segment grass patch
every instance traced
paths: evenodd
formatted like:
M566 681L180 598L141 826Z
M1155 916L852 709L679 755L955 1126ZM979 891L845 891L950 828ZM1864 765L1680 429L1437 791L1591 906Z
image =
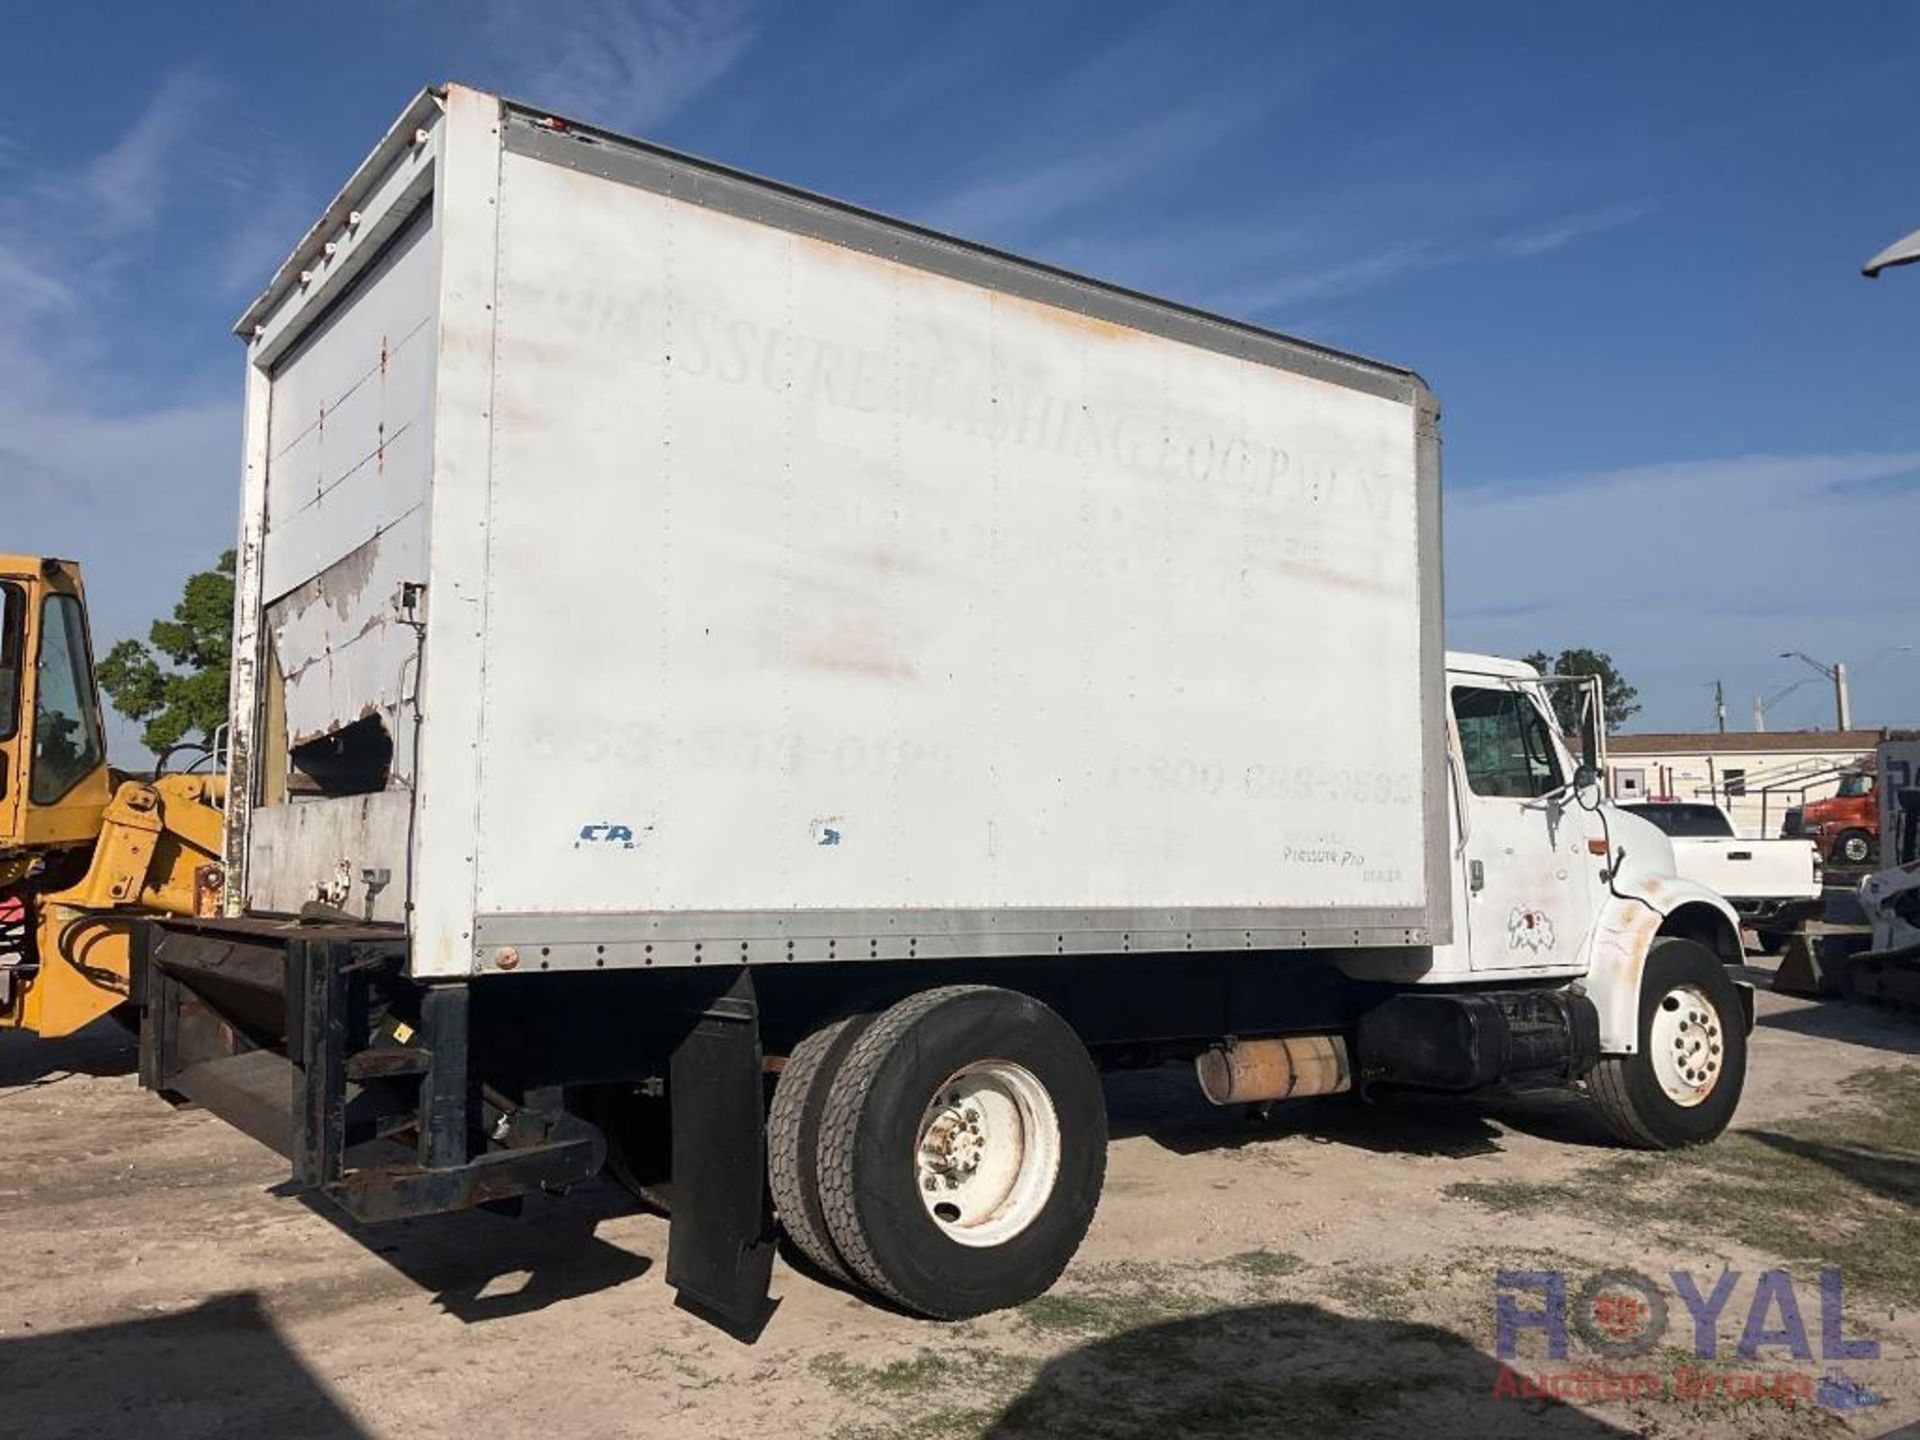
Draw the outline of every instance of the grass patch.
M1056 1289L1020 1307L1021 1318L1031 1329L1045 1335L1067 1337L1107 1336L1216 1308L1219 1302L1211 1297L1158 1285L1136 1287Z
M1329 1295L1369 1318L1396 1318L1406 1313L1408 1297L1413 1290L1427 1288L1430 1282L1424 1271L1409 1267L1396 1268L1363 1264L1348 1264L1331 1267L1324 1273L1324 1290Z
M1218 1263L1220 1267L1235 1271L1251 1280L1270 1280L1292 1275L1304 1268L1307 1263L1299 1256L1291 1253L1257 1249L1233 1255Z
M1724 1235L1798 1265L1840 1265L1850 1285L1906 1305L1920 1304L1920 1068L1883 1068L1858 1073L1842 1083L1848 1100L1807 1117L1731 1132L1710 1146L1660 1154L1623 1156L1591 1167L1559 1183L1461 1182L1444 1192L1505 1215L1552 1211L1652 1229L1683 1245L1701 1232Z
M951 1440L1098 1437L1102 1440L1207 1440L1298 1432L1330 1437L1373 1433L1434 1403L1481 1404L1494 1372L1473 1353L1470 1341L1432 1325L1333 1313L1314 1303L1276 1299L1254 1304L1234 1303L1216 1292L1228 1280L1269 1281L1301 1273L1316 1281L1328 1273L1289 1253L1256 1249L1197 1266L1130 1264L1078 1267L1062 1286L1021 1308L1018 1322L1038 1354L1012 1356L990 1346L933 1345L885 1363L864 1363L839 1352L816 1357L812 1369L851 1404L837 1440ZM1368 1310L1405 1311L1407 1289L1430 1282L1425 1273L1354 1266L1338 1276L1348 1294L1372 1296Z
M986 1434L995 1423L997 1412L989 1409L944 1407L939 1409L878 1423L842 1427L834 1431L835 1440L973 1440Z
M810 1368L838 1393L871 1399L924 1397L943 1388L962 1385L998 1389L1025 1382L1036 1368L1034 1362L984 1349L971 1348L951 1352L921 1351L913 1357L893 1360L880 1365L864 1365L836 1351L815 1357Z
M1457 1182L1446 1186L1443 1193L1450 1198L1469 1200L1497 1213L1508 1214L1531 1214L1552 1209L1564 1209L1578 1200L1578 1192L1573 1185L1514 1181L1479 1181Z

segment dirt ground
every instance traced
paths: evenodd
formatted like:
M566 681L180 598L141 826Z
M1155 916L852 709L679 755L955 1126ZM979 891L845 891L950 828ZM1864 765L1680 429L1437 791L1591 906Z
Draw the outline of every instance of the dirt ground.
M39 1437L644 1435L897 1436L1400 1434L1879 1435L1920 1417L1920 1020L1860 1008L1788 999L1762 990L1749 1087L1733 1133L1706 1151L1650 1158L1612 1148L1578 1096L1544 1095L1490 1102L1305 1102L1258 1119L1209 1109L1179 1069L1114 1079L1110 1181L1090 1238L1058 1289L1022 1310L950 1326L896 1316L777 1266L777 1309L756 1345L739 1344L675 1308L663 1280L666 1226L602 1184L534 1204L520 1221L476 1213L359 1232L281 1194L285 1162L202 1113L171 1111L135 1085L132 1041L109 1027L57 1044L0 1036L0 1434ZM1669 1313L1651 1353L1606 1360L1574 1328L1566 1359L1548 1357L1545 1334L1525 1328L1509 1367L1496 1356L1499 1273L1560 1274L1571 1297L1591 1276L1623 1266L1651 1278ZM1738 1273L1717 1324L1717 1356L1697 1358L1694 1325L1669 1273L1685 1270L1707 1297L1728 1268ZM1614 1394L1562 1403L1526 1390L1557 1375L1562 1394L1611 1373ZM1822 1335L1821 1265L1841 1268L1846 1308ZM1877 1358L1822 1356L1823 1341L1877 1341ZM1511 1289L1521 1311L1539 1310L1548 1279ZM1774 1335L1750 1360L1735 1350L1746 1329Z

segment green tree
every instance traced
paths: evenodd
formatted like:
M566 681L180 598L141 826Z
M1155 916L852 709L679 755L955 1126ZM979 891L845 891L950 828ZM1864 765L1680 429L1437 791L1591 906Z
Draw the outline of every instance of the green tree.
M1556 657L1539 650L1523 658L1543 674L1566 676L1598 675L1601 679L1604 697L1606 731L1611 734L1642 708L1637 700L1637 689L1626 682L1608 653L1584 648L1562 649ZM1553 687L1552 698L1556 715L1563 729L1572 734L1577 729L1578 687Z
M235 551L228 550L221 555L214 569L189 576L170 620L157 620L150 626L149 643L127 638L114 645L98 666L98 681L117 711L144 724L141 741L156 754L187 737L210 742L214 729L226 720L234 594Z

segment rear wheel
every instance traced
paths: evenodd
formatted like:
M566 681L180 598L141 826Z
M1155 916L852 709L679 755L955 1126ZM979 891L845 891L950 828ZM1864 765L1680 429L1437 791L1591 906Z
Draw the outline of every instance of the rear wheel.
M963 1318L1021 1303L1044 1292L1067 1265L1091 1221L1105 1174L1106 1121L1099 1076L1078 1036L1056 1013L1030 997L990 987L957 985L911 996L880 1016L850 1047L831 1083L820 1126L818 1176L823 1209L837 1253L859 1279L897 1304L937 1318Z
M871 1020L870 1014L844 1018L813 1032L794 1047L780 1073L768 1114L767 1143L769 1185L778 1221L795 1249L815 1268L834 1281L847 1285L853 1281L836 1249L822 1209L816 1168L820 1121L831 1081L848 1049Z
M1738 1104L1744 1082L1747 1038L1740 997L1719 958L1697 942L1678 938L1657 939L1649 953L1642 979L1637 1054L1603 1057L1587 1079L1600 1112L1621 1140L1641 1148L1671 1149L1710 1141L1724 1131Z

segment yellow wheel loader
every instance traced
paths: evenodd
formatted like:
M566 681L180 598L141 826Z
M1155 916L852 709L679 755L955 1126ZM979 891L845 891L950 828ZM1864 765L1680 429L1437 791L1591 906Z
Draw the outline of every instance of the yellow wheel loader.
M109 772L81 579L77 566L65 560L0 554L0 1028L24 1029L48 1037L67 1035L129 1001L133 922L152 915L211 915L221 904L222 776L173 773L149 780L117 778Z

